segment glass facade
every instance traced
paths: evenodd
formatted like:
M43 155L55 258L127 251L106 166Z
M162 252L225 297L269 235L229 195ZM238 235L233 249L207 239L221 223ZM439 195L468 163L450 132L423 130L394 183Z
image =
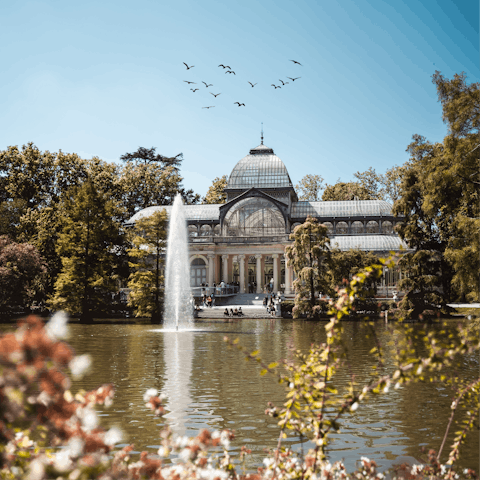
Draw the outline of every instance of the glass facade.
M309 215L316 217L333 217L368 216L390 216L392 207L388 202L380 200L367 200L355 201L328 201L312 202L306 201L292 203L291 218L305 218Z
M255 197L250 197L241 200L232 207L226 214L223 224L223 235L241 237L250 236L254 237L259 236L266 236L281 235L285 233L285 222L282 213L273 203L266 199Z

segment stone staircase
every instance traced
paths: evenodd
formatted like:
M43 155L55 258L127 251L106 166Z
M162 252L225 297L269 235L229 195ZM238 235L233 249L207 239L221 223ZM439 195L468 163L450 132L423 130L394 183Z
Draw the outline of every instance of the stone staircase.
M261 318L276 318L266 313L266 309L263 305L264 294L238 294L230 298L221 305L213 307L203 307L198 313L198 319L218 319ZM224 312L225 308L234 309L240 307L241 305L243 312L243 317L234 316L232 317L225 317Z
M247 305L260 307L263 308L263 301L266 294L255 294L241 293L230 298L224 302L224 305L229 307L232 306L235 308L235 306L242 306L242 308Z

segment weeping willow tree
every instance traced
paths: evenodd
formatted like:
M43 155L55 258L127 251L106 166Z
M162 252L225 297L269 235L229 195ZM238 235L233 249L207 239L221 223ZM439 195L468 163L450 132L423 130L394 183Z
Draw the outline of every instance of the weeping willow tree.
M319 316L321 309L317 293L330 293L330 276L328 271L330 262L330 241L327 234L328 230L326 226L318 223L317 219L309 216L303 224L296 227L290 237L294 244L285 248L288 261L287 266L292 266L297 277L293 283L295 291L295 305L292 312L295 319L305 314L308 318L315 318Z

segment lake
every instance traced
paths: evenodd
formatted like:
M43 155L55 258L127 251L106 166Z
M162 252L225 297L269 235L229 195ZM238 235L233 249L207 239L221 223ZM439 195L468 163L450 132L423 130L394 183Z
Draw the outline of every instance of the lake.
M266 450L276 447L279 431L275 421L264 413L269 401L282 406L286 389L271 375L260 376L261 367L255 362L247 362L239 351L228 346L223 339L225 335L232 339L238 338L247 351L260 350L260 356L267 363L282 359L293 359L295 350L308 351L310 344L325 341L324 323L276 319L270 320L241 319L226 323L213 320L197 322L191 332L164 332L161 327L142 325L70 325L70 342L77 354L89 353L94 361L90 373L80 381L75 381L73 389L92 389L103 383L113 383L116 389L113 407L98 409L103 426L119 426L125 435L125 444L134 443L137 450L157 451L159 444L159 428L167 423L179 434L193 436L202 428L235 430L236 436L231 448L233 457L244 444L253 451L246 465L250 471L261 465ZM445 384L413 383L407 386L376 397L370 397L354 414L345 416L340 434L334 435L329 452L330 461L343 459L349 471L355 468L355 463L362 455L374 460L384 469L396 463L419 458L421 446L438 450L445 431L452 401L452 390ZM352 372L358 381L367 378L375 361L369 353L375 342L366 336L365 326L358 322L344 322L345 338L351 357L349 371L338 372L336 382L340 387L346 385ZM143 396L147 388L155 388L166 395L166 415L162 418L155 417L144 405ZM479 432L471 432L462 451L460 466L478 469ZM475 378L479 369L478 355L463 359L456 371L466 378ZM392 337L384 323L377 322L375 328L380 341L385 342ZM301 448L300 439L291 437L284 441L295 449ZM425 328L438 329L434 324Z

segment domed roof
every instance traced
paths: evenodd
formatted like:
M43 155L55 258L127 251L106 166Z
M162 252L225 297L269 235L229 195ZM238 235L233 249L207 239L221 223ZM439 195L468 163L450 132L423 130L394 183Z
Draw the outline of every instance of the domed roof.
M252 187L261 188L270 188L293 187L292 183L287 170L281 159L275 155L273 149L262 144L251 150L249 154L240 160L233 169L228 181L227 189L247 189Z

